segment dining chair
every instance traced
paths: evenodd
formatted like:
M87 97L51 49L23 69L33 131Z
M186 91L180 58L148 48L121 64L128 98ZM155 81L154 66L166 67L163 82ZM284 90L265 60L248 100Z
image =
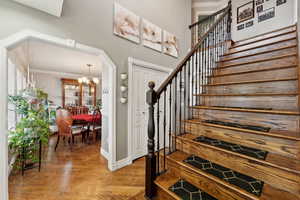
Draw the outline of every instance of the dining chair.
M87 131L92 133L94 137L94 141L97 141L97 139L101 133L102 125L101 115L101 111L99 109L95 109L93 113L92 121L91 122L89 126L89 131ZM90 135L87 135L87 139L89 136Z
M56 123L58 127L58 135L57 142L55 148L55 152L57 148L61 137L68 137L71 149L72 149L72 144L74 144L74 137L77 136L82 136L82 140L84 139L83 130L82 126L73 126L73 121L71 113L68 110L64 109L60 109L56 111Z
M95 136L95 142L100 135L101 138L102 122L102 115L100 109L96 109L94 112L93 117L92 126L92 130Z

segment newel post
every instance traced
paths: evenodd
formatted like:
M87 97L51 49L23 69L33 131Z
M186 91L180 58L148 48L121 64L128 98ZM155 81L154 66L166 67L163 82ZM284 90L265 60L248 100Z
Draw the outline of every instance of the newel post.
M154 139L155 135L155 131L154 112L154 106L157 101L157 94L154 89L155 85L155 83L150 81L148 85L150 89L147 91L146 98L147 104L149 105L149 109L148 130L148 153L146 157L146 162L145 193L145 197L148 199L152 199L155 195L155 188L154 181L156 177L156 163L155 146Z

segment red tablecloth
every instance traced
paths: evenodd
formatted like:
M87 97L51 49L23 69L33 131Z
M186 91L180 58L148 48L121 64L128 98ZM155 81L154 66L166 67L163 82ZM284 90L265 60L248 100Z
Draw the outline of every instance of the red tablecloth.
M80 114L78 115L73 115L72 118L73 120L77 120L91 122L93 121L94 117L96 117L95 121L96 119L96 121L101 120L101 115L97 115L95 116L87 114Z

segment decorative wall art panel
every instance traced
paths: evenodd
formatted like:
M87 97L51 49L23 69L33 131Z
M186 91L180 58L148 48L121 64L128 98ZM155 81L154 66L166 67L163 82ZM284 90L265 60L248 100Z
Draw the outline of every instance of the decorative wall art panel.
M114 34L134 42L136 43L140 43L140 31L139 27L140 23L140 17L135 14L127 9L116 3L115 2L114 19Z
M262 11L264 12L257 13L259 14L258 18L258 22L262 22L272 18L275 17L275 8L273 7L274 8L270 8L266 10Z
M256 6L260 5L264 3L264 0L256 0Z
M263 5L259 5L258 7L257 5L257 13L259 13L263 11Z
M246 28L250 27L254 25L254 21L253 20L246 23Z
M283 4L287 3L287 0L277 0L276 3L277 6L279 6Z
M242 30L246 27L244 26L246 25L242 24L237 26L237 30Z
M143 18L142 29L142 37L143 45L150 48L161 52L162 50L162 29L159 27L144 19Z
M237 8L237 23L240 23L250 19L254 18L254 1L250 1L252 2L249 2Z
M163 52L168 55L178 58L179 54L179 50L178 39L172 34L166 31L164 31L163 38Z

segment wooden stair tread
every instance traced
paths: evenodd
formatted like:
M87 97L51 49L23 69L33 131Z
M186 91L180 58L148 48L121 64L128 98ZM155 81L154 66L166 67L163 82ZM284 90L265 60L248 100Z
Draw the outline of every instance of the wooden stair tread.
M263 54L272 52L277 51L278 51L291 48L297 47L296 43L295 45L291 45L283 47L271 49L272 50L268 50L256 53L245 55L240 56L232 58L226 58L222 59L221 57L220 61L217 61L217 63L229 61L245 58L249 57Z
M222 107L210 106L192 106L192 108L201 109L216 110L229 111L246 112L262 113L267 114L273 114L290 115L298 115L300 114L299 112L284 110L273 110L253 109L235 108Z
M285 81L289 81L298 80L298 78L294 77L296 78L291 78L275 79L271 79L261 80L245 81L231 82L219 83L211 84L201 85L205 87L215 86L232 85L240 84L244 84L261 83L268 82Z
M270 58L260 59L249 61L239 63L231 64L217 67L220 69L222 69L232 67L244 65L257 63L262 62L263 62L279 59L287 57L296 56L297 56L297 53L291 53L287 54L278 56L275 56Z
M178 180L178 178L169 173L165 173L165 174L158 176L154 182L157 186L165 192L167 193L175 199L177 200L181 200L182 199L175 194L176 193L171 192L168 188L175 184Z
M255 36L240 40L233 42L236 44L247 41L247 40L251 40L261 37L265 36L269 37L266 35L275 34L274 36L280 35L275 33L277 33L281 31L287 31L283 33L285 33L295 31L297 30L297 25L295 24L292 25L282 28L278 29L268 32L262 34L256 35ZM293 29L289 31L287 29ZM255 41L257 41L256 39Z
M262 135L270 136L284 139L295 140L300 141L300 138L295 136L298 134L295 132L291 132L289 131L289 135L294 135L295 137L288 136L282 135L282 133L283 131L272 131L268 132L258 131L247 129L233 127L221 125L214 124L201 122L200 120L196 119L193 119L189 120L183 120L184 122L200 124L206 126L219 128L231 130L235 131L246 132L255 134ZM288 132L288 131L284 131L286 132Z
M292 37L290 38L278 41L272 42L267 44L261 45L255 47L251 47L247 49L243 49L238 51L230 52L228 52L221 56L219 57L223 57L239 53L247 51L252 50L259 48L266 47L264 46L269 46L280 43L288 41L297 39L297 37Z
M241 44L236 44L238 45L233 44L229 49L233 49L238 47L245 46L255 43L262 41L267 40L278 37L292 33L294 33L297 31L295 30L291 30L286 32L285 32L275 35L263 38L249 42ZM261 36L256 36L257 38ZM239 42L234 42L237 43ZM249 38L248 40L250 40Z
M181 166L196 173L209 179L216 183L221 185L224 187L234 191L237 193L239 193L248 198L246 199L257 200L258 200L258 197L245 191L234 185L230 184L225 181L224 181L217 177L203 171L199 169L184 162L184 160L190 156L190 155L180 151L177 151L168 156L168 160L169 159Z
M278 70L292 68L298 67L298 65L287 65L285 66L275 67L263 69L253 70L237 72L233 73L223 74L217 75L219 74L214 75L214 74L209 76L205 76L208 78L221 77L225 76L238 75L250 73L254 73L268 71ZM223 68L214 68L214 70L218 70Z
M244 97L250 96L248 97L257 96L296 96L300 94L298 93L256 93L254 94L194 94L194 96L230 96L237 97L244 96L242 97L246 96Z
M300 175L300 172L293 169L291 169L284 167L278 165L264 160L255 158L247 155L235 152L222 148L207 144L195 141L196 138L199 137L199 136L191 134L192 133L188 133L178 136L177 137L189 143L191 143L197 145L203 146L204 148L208 148L214 150L220 151L236 156L249 160L249 162L254 162L259 164L265 166L273 167L281 170L297 174L298 175Z

